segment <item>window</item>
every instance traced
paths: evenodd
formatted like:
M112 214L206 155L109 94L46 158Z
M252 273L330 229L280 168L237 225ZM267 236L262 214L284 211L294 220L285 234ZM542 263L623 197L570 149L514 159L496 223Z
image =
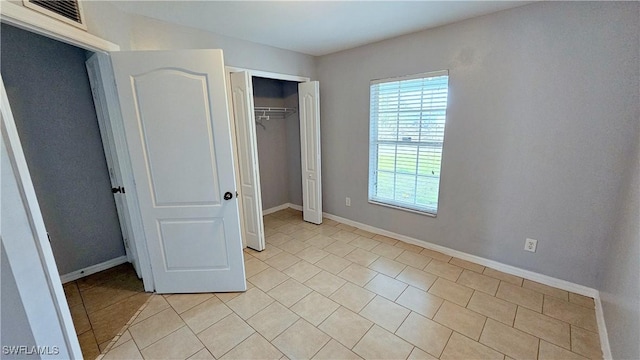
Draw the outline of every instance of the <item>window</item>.
M370 202L433 215L437 215L442 153L445 125L448 91L448 70L396 78L372 81L370 85L370 132L369 197Z

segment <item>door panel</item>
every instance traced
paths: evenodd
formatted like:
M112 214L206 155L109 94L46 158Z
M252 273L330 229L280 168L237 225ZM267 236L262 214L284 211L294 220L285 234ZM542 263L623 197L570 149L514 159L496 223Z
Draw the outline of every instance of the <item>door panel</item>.
M136 90L134 97L137 107L144 146L144 154L155 206L220 204L218 180L218 173L214 159L216 155L212 136L206 80L206 76L201 75L195 76L186 72L163 69L135 77L132 85ZM175 150L188 143L190 153L195 156L185 156L184 152ZM181 113L186 109L190 112L188 117Z
M317 224L322 224L322 200L321 177L320 121L319 104L319 83L316 81L299 83L299 103L301 150L301 154L303 190L303 220Z
M265 239L262 212L262 199L260 184L259 166L255 125L252 82L251 77L247 72L237 72L231 74L230 79L238 149L240 181L241 186L240 193L242 202L244 238L248 247L260 251L265 249Z
M118 52L112 54L114 71L125 126L125 130L156 289L162 293L241 291L246 289L237 199L223 200L223 193L236 194L222 52L218 50L169 51Z
M208 241L208 235L212 233L215 237L224 238L224 223L218 219L205 220L193 219L177 220L163 220L159 222L161 240L165 250L164 255L168 270L196 269L226 269L229 265L226 255L226 247L224 242L216 242L212 244Z

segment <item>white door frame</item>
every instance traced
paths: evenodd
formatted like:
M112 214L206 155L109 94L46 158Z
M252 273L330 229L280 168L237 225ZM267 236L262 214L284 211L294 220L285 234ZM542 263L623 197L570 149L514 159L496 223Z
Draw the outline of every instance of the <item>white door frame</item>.
M3 82L0 75L0 108L2 116L0 145L7 148L8 162L2 164L3 177L7 176L14 185L7 185L2 188L10 187L8 193L0 192L2 207L8 206L10 210L9 215L3 213L0 224L7 221L10 226L5 226L4 233L0 231L0 237L13 273L18 292L37 346L57 346L60 356L75 359L82 359L82 354L53 254L48 238L40 209Z
M267 78L271 79L288 81L299 82L307 82L311 80L309 77L280 73L258 70L246 68L230 66L225 66L226 71L227 73L236 72L248 72L252 76Z
M230 75L234 72L247 72L252 80L253 76L271 79L298 82L306 82L311 81L309 77L300 76L245 68L229 66L225 66L227 89L228 93L232 94ZM236 123L235 114L232 113L230 117L231 123L232 141L234 160L236 175L236 189L242 189L241 178L239 171L240 168L236 127ZM246 244L244 224L245 224L243 203L240 195L239 207L239 211L242 235L243 247L247 248ZM232 96L229 96L228 100L230 109L233 109ZM262 213L262 208L258 210Z

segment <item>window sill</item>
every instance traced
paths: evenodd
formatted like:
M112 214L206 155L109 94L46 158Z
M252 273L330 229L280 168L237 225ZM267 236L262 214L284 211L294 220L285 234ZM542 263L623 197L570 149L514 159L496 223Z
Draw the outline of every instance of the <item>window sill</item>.
M371 200L369 198L368 203L381 206L395 209L413 213L425 216L436 218L437 214L421 211L407 208L399 206L389 204L377 201Z

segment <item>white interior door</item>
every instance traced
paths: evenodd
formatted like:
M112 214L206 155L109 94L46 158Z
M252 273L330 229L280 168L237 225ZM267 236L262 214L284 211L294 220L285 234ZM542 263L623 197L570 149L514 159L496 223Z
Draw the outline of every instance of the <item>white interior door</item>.
M298 85L299 97L299 105L300 127L303 203L303 220L317 224L322 224L322 201L321 166L320 123L319 96L319 82L315 81L303 82Z
M130 242L134 239L132 225L130 221L131 217L126 202L127 195L120 164L116 148L115 140L111 124L111 117L116 116L113 112L120 110L114 107L110 108L107 98L106 90L102 83L102 81L105 75L100 73L103 69L98 65L100 56L106 61L107 55L95 53L86 62L87 69L93 97L104 151L112 187L112 190L116 189L119 192L114 192L114 198L124 243L125 251L129 262L133 265L138 277L142 278L141 268L136 247Z
M222 50L181 50L177 51L148 51L112 53L112 60L128 145L156 291L165 293L242 291L246 289L237 199L235 195L235 185L229 117L224 75Z
M239 161L240 191L240 197L242 202L243 234L247 246L255 250L261 251L265 249L265 238L263 220L259 168L255 122L253 96L252 80L249 72L233 72L230 77L233 109L235 121L236 136Z

